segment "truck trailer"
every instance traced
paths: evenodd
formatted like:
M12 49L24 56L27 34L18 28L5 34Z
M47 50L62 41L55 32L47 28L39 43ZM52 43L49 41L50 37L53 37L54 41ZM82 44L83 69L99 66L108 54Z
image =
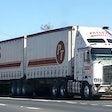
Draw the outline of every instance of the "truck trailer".
M52 98L56 98L60 97L63 98L68 97L72 97L75 95L80 95L82 99L87 99L91 98L95 96L100 96L105 94L108 95L112 94L112 35L107 29L103 28L94 27L72 26L68 27L60 28L37 33L2 41L0 43L0 94L6 92L13 96L18 96L35 95L37 96L42 93L47 94L45 93L49 92Z

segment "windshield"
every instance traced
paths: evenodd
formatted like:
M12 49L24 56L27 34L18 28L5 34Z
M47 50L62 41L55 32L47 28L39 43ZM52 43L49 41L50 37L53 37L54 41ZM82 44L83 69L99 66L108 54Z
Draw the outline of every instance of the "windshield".
M108 39L106 40L110 43L112 43L112 39Z
M112 49L110 48L92 48L91 50L92 60L112 60Z

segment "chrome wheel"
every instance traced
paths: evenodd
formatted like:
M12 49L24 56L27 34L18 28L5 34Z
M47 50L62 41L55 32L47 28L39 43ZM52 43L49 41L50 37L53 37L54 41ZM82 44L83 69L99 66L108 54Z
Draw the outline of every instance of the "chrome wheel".
M86 85L84 88L84 97L87 98L88 98L90 94L90 90L88 86Z
M90 99L91 97L91 86L87 83L83 83L82 87L81 96L83 99Z

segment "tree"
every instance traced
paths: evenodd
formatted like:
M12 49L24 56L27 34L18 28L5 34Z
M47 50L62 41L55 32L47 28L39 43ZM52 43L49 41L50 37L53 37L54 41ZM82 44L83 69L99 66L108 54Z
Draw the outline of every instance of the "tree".
M48 24L41 25L40 29L41 27L41 31L42 30L46 31L52 29L54 27L52 25L48 23Z

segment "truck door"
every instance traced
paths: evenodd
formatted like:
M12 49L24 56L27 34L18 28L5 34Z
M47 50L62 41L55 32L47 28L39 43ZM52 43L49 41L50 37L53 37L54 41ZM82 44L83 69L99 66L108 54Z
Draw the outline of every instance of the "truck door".
M90 59L90 54L89 50L85 50L87 51L84 51L83 56L84 61L83 59L84 64L83 67L84 71L83 78L85 80L89 80L90 79L90 75L91 73L89 72L93 72L89 70L91 70L90 63L91 57Z
M83 51L79 50L76 55L76 79L78 80L82 80L84 72L84 66L83 68L84 64L84 58Z

